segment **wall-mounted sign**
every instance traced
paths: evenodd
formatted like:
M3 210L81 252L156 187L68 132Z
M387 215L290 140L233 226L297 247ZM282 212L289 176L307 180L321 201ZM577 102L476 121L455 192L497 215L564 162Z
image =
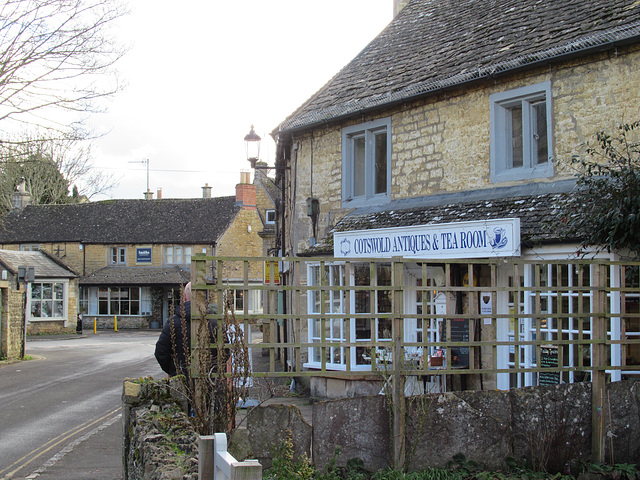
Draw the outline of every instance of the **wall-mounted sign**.
M520 220L515 218L480 221L460 222L453 223L351 231L334 233L334 256L341 258L390 258L396 256L402 257L430 259L465 258L488 258L520 255Z
M136 248L136 263L151 263L152 261L152 251L151 247L143 247L141 248Z

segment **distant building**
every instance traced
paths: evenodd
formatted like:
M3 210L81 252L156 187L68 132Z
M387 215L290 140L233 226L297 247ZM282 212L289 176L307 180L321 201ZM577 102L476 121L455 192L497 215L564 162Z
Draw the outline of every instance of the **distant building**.
M78 312L83 315L85 326L92 327L95 319L100 328L112 328L116 316L119 328L143 328L156 327L167 321L171 304L179 300L180 287L190 281L191 257L196 254L236 256L240 255L259 256L263 254L263 240L259 235L266 226L256 207L256 186L240 182L236 196L194 199L115 200L65 205L29 205L20 210L16 209L6 216L0 233L0 247L9 250L39 250L45 252L78 274L79 291L72 293L78 300ZM220 275L230 286L242 280L242 273L237 271L216 272L214 263L209 262L207 280L211 282ZM260 298L240 299L235 303L250 302L250 311L261 309ZM250 281L262 281L262 270L250 272ZM75 317L67 323L59 323L59 329L75 329Z

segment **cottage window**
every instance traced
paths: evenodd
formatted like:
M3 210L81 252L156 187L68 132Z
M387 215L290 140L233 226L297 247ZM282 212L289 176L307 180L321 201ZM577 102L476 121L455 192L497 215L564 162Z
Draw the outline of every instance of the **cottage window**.
M165 264L187 265L191 263L191 257L193 254L193 246L173 245L171 246L165 246Z
M389 200L391 180L391 123L390 118L384 118L344 128L342 132L342 194L344 206L352 207L375 203L383 203Z
M27 309L30 321L37 320L67 320L67 299L68 283L63 281L45 281L43 282L33 282L29 284L28 301Z
M491 182L499 182L553 176L552 151L551 91L550 82L543 83L491 95Z
M126 247L111 247L110 252L110 262L112 265L121 264L126 264Z

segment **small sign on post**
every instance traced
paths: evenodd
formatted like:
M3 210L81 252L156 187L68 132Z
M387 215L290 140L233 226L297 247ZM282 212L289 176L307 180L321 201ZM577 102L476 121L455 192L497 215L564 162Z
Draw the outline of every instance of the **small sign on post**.
M540 359L539 366L543 368L549 368L558 367L559 363L558 352L558 347L551 345L545 345L540 347ZM539 372L538 385L552 385L560 383L560 372L544 371L546 372Z

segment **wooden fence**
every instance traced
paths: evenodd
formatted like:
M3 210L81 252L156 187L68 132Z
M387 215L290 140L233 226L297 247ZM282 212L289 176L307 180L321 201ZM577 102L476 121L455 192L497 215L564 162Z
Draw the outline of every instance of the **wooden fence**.
M593 383L593 458L602 462L604 455L604 382L640 375L640 263L599 260L545 260L528 261L508 259L431 261L399 258L346 260L329 258L254 258L193 256L192 261L192 286L195 301L223 306L225 299L231 298L236 319L243 325L251 347L269 350L269 367L252 373L256 377L303 377L326 376L350 378L365 373L390 379L394 413L393 439L404 439L405 381L408 377L452 379L457 388L500 388L566 382L589 381ZM404 463L403 441L394 444L395 464ZM258 345L251 344L252 334L262 330ZM223 307L207 317L224 319Z

